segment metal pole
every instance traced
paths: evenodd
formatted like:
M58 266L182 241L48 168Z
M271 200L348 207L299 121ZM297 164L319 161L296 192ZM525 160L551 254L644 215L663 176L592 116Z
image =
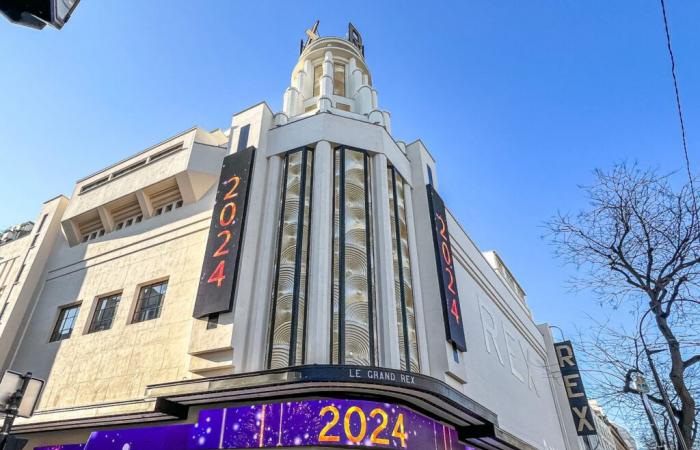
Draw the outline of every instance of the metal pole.
M625 377L625 384L623 392L628 393L634 393L639 394L642 404L646 414L655 439L657 449L661 449L665 448L661 435L650 405L648 399L646 392L646 382L643 378L643 373L637 369L629 369ZM637 373L637 381L634 388L631 387L633 373ZM639 385L640 380L644 382L644 387Z
M20 404L32 377L32 372L28 372L22 376L22 383L20 388L10 397L10 402L6 405L5 414L5 419L2 427L0 431L0 450L4 450L6 446L10 432L18 411Z
M677 441L677 447L682 450L688 450L685 440L679 426L666 390L661 381L652 358L652 353L647 347L642 330L643 323L648 314L652 311L653 307L652 305L643 315L639 323L639 332L640 336L655 382L660 393L666 410L669 416L669 420L672 424Z
M655 438L657 444L657 448L661 449L665 448L658 425L657 425L646 394L644 392L640 392L641 401L643 405Z

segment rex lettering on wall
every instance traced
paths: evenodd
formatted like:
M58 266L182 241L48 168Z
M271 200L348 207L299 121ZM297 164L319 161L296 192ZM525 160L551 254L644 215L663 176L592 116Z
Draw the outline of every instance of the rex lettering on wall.
M588 401L575 357L572 344L570 341L554 343L557 360L562 376L567 397L578 436L591 435L597 434L595 429L593 416L589 406Z

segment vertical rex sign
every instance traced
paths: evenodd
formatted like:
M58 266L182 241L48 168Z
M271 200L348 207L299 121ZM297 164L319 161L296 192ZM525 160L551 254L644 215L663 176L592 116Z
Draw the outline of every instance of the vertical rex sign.
M224 158L209 230L207 245L193 314L194 318L202 318L211 314L227 312L232 310L235 292L247 206L249 188L255 152L255 148L252 147L229 155Z
M554 343L554 347L572 415L578 436L584 436L596 434L593 416L591 411L581 377L576 358L575 357L571 341L561 341L563 342Z
M466 343L460 306L450 238L447 226L444 202L430 183L426 187L428 197L435 251L438 281L444 316L445 323L446 339L456 348L461 351L466 351Z

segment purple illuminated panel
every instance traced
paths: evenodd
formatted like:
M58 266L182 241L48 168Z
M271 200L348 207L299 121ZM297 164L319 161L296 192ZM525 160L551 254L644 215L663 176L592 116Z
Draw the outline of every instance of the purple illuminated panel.
M35 450L82 450L85 448L85 444L62 444L64 445L59 445L39 447L35 447Z
M407 408L393 404L360 400L326 399L264 404L202 411L196 424L180 425L93 432L84 450L165 450L232 449L284 447L289 448L317 446L332 447L356 446L363 448L421 450L465 450L470 448L458 442L456 430ZM50 447L41 450L54 449Z

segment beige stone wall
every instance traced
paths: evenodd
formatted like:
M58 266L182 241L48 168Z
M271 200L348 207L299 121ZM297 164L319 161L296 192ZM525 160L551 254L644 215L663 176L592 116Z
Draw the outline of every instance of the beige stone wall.
M39 303L15 365L36 368L43 365L47 383L38 410L43 410L143 398L146 385L190 378L188 348L193 319L191 315L205 247L209 217L205 213L189 217L143 234L93 245L85 258L50 270L39 298ZM131 323L140 287L164 279L169 280L160 318L139 323ZM111 329L92 333L87 332L98 297L121 291L122 295ZM56 320L60 306L81 303L80 311L71 338L58 342L48 342Z

